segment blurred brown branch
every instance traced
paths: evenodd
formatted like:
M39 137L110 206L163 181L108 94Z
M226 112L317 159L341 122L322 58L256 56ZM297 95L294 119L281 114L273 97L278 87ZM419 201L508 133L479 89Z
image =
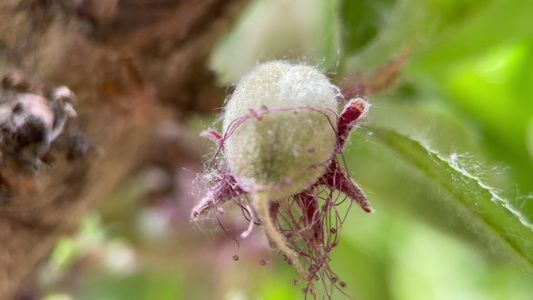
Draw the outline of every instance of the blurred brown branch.
M126 1L96 0L64 1L28 0L3 0L0 6L0 75L14 68L41 79L48 88L64 84L75 93L78 99L76 109L81 130L99 147L101 156L89 155L76 160L68 160L64 149L51 147L50 155L54 157L53 167L43 167L37 175L13 164L5 164L0 170L2 185L0 191L3 201L0 205L0 299L10 299L27 281L40 263L47 258L58 237L73 231L80 217L122 181L137 164L150 154L154 131L158 124L169 117L179 117L188 111L207 112L220 105L222 92L213 86L212 75L204 68L205 60L215 43L228 29L245 6L247 0L207 0L203 1L185 0L130 0Z

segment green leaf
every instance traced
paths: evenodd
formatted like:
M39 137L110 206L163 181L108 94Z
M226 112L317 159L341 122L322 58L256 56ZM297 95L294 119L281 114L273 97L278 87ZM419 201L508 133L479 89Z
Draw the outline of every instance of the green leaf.
M396 0L367 0L359 1L343 0L340 4L339 11L340 19L343 25L342 28L342 38L344 49L349 52L354 52L360 49L373 39L378 33L385 22L385 12L390 11L395 1Z
M503 1L493 1L486 4L479 3L479 5L483 5L483 9L472 9L475 13L463 22L459 22L451 26L447 26L447 29L434 39L429 51L425 57L419 61L426 66L444 66L448 65L450 61L456 61L475 57L479 52L489 48L496 44L504 42L513 42L520 39L530 39L533 35L533 26L529 26L533 5L532 1L511 0Z
M450 102L460 107L461 111L467 114L471 121L476 122L487 153L491 154L494 160L509 166L509 181L516 186L516 192L520 194L529 194L533 189L533 162L530 158L524 138L527 134L527 127L533 115L532 89L533 45L529 42L495 46L486 53L479 53L476 58L453 65L445 72L426 73L425 80L430 78L439 86ZM513 200L528 217L533 217L533 205L532 201Z
M379 142L397 154L401 160L422 172L432 183L451 199L456 200L473 226L485 228L490 234L503 242L512 253L531 268L533 268L533 225L522 213L512 206L509 202L498 195L495 190L467 171L461 166L455 154L447 158L429 149L419 142L390 130L372 127L372 136Z

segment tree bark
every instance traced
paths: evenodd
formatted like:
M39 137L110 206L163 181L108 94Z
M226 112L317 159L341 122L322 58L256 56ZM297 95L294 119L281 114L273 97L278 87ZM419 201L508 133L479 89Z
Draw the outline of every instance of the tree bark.
M45 90L50 90L59 85L65 85L75 93L78 101L74 108L78 115L79 129L93 146L82 145L79 155L72 157L71 137L59 138L53 142L45 156L53 158L53 164L30 171L4 152L0 176L0 299L11 299L50 252L58 238L75 230L79 218L112 190L149 153L155 128L164 119L160 116L177 117L188 111L206 112L221 104L222 98L208 96L218 94L212 82L213 77L205 67L205 61L215 43L228 29L245 6L247 0L90 0L68 1L28 0L2 0L0 7L0 76L13 68L41 79ZM31 90L31 86L24 91L15 91L21 95ZM39 80L29 84L40 85Z

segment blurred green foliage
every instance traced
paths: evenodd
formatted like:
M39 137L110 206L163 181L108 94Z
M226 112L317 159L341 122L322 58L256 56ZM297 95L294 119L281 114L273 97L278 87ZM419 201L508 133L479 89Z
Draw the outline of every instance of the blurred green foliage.
M333 73L338 85L355 84L343 79L353 73L367 76L396 57L408 46L410 51L396 88L369 98L372 107L365 124L355 133L345 154L351 174L367 194L377 212L369 216L353 208L344 226L340 245L332 255L332 267L346 284L346 293L358 299L533 299L532 275L533 233L496 200L469 175L480 178L521 213L525 224L533 220L533 57L533 2L513 0L426 1L420 0L368 0L316 1L256 0L212 56L211 67L220 75L220 83L234 82L250 67L261 61L279 58L302 60ZM239 262L231 260L236 245L213 224L195 228L185 221L161 242L141 238L132 214L146 213L142 205L132 200L131 187L139 187L138 178L128 184L101 211L104 221L96 231L106 232L107 242L101 242L101 253L117 238L126 241L123 246L135 252L137 267L119 275L103 267L83 272L83 284L76 289L77 299L303 299L302 285L292 286L297 273L255 240L241 243ZM71 242L61 241L52 259L60 266L72 261L76 248ZM453 161L446 162L406 137L415 139ZM50 288L50 299L66 299L60 286ZM258 266L260 257L271 257L266 267ZM116 212L127 205L127 217ZM343 295L336 293L333 299L345 299Z
M391 10L396 0L381 0L373 1L369 0L357 1L344 0L339 2L339 15L342 26L342 34L343 50L347 53L352 53L363 48L374 39L379 34L381 29L385 26Z

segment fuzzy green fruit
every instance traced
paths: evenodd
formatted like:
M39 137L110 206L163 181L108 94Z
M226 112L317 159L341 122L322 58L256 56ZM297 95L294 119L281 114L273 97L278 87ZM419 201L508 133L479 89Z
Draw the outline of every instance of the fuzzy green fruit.
M304 190L317 181L324 172L329 160L333 157L336 146L337 102L338 88L331 84L324 74L311 66L290 64L286 62L275 61L259 65L241 79L226 106L223 123L224 133L228 132L234 122L255 112L255 116L247 119L241 124L235 127L235 131L228 136L224 145L224 153L230 170L247 189L267 189L270 200L277 200L287 198ZM276 111L280 109L289 109L285 111Z

